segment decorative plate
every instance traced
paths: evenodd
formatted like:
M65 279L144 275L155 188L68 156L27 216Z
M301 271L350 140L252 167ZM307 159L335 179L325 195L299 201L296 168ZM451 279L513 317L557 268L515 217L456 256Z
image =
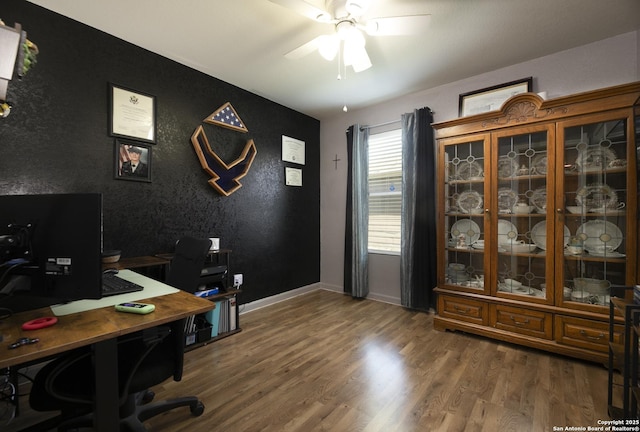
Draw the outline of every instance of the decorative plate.
M498 163L498 176L502 178L510 178L516 176L519 166L518 162L515 159L503 156L499 158Z
M511 240L516 240L518 236L518 232L517 227L510 222L503 219L498 219L498 244L502 245L505 244L510 243Z
M576 166L582 171L605 170L611 162L617 159L616 153L610 148L596 145L579 152L578 156L575 162Z
M612 188L605 184L591 184L593 185L588 185L581 188L577 191L575 200L577 205L586 207L587 211L598 208L611 208L615 209L617 205L617 195Z
M471 162L463 161L458 166L456 170L456 177L461 180L469 180L470 178L481 177L483 173L483 169L479 163L474 161Z
M539 213L546 213L547 197L546 187L542 187L533 191L529 200L531 205L533 205Z
M463 191L459 196L457 200L457 204L460 209L465 213L470 213L472 209L477 209L481 208L483 203L483 199L481 195L476 191Z
M473 220L469 219L460 219L452 225L451 230L451 237L456 240L461 234L465 235L466 241L468 245L475 243L480 237L480 228Z
M546 250L546 221L542 221L537 224L531 229L531 237L534 243L541 249ZM565 247L568 245L570 236L571 236L569 228L564 224L563 234L564 232L563 245Z
M500 188L498 191L498 207L499 211L506 211L511 212L512 207L516 204L517 200L517 193L509 188Z
M589 255L596 257L615 258L621 258L627 256L624 254L613 251L611 252L603 252L601 253L593 251L587 251Z
M532 174L545 175L547 174L547 167L548 157L546 153L544 154L540 154L535 157L532 162Z
M585 249L592 249L604 246L608 246L617 249L621 244L624 236L618 226L610 222L602 220L591 220L578 227L576 234L583 242Z

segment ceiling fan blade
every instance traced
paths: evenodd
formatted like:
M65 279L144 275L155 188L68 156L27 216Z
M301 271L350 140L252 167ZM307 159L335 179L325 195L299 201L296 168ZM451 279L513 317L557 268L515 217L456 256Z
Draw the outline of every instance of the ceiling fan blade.
M284 55L286 59L296 60L306 56L310 54L319 48L321 39L322 40L323 36L318 36L312 40L292 50Z
M346 11L353 17L358 18L366 14L371 4L371 0L347 0L345 6Z
M366 33L372 36L381 36L408 35L420 33L426 31L431 19L431 14L424 14L422 15L414 15L393 17L375 18L369 19L364 26Z
M332 18L329 13L317 7L302 0L268 0L273 3L277 4L293 11L299 14L314 20L321 22L331 22Z

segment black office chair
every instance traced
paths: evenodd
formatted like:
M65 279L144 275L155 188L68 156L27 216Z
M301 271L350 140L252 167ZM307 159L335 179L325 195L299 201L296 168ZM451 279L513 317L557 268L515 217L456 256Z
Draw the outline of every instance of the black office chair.
M204 405L195 397L186 397L150 404L154 396L150 388L161 383L172 376L175 381L181 381L184 351L184 319L167 326L154 328L118 338L118 351L120 424L122 429L134 431L144 431L144 421L163 412L182 406L189 406L192 414L199 417L204 411ZM58 416L26 430L39 431L54 427L62 430L92 425L93 389L94 375L90 347L84 347L65 354L43 367L36 375L29 399L31 407L37 411L62 411ZM179 289L193 293L197 289L202 269L211 244L210 239L198 239L191 237L183 237L177 243L174 257L171 262L166 283Z
M200 416L204 411L204 405L197 398L192 396L157 402L149 403L154 394L147 389L163 382L172 376L175 381L180 381L182 376L184 345L183 320L171 324L145 330L118 338L120 430L145 431L144 421L166 411L179 407L188 406L193 416ZM68 353L47 364L36 374L30 395L29 401L32 408L38 411L61 411L60 415L32 427L26 430L41 431L55 426L60 430L92 426L93 386L94 378L90 347L84 347Z
M165 282L169 285L187 292L193 293L197 290L202 270L211 245L211 240L207 239L199 239L187 236L180 239L176 244L174 257L171 261L168 275Z

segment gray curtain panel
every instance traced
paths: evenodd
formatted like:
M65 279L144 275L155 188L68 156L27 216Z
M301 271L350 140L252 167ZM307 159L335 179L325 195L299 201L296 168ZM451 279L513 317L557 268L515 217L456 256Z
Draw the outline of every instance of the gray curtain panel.
M368 207L368 139L369 133L368 128L362 128L357 124L349 127L347 131L347 144L348 166L345 238L344 271L344 291L351 294L355 298L365 298L368 294L368 220L369 216Z
M436 202L435 183L436 179L435 164L435 140L432 126L433 116L430 108L422 108L402 115L403 175L403 185L401 227L401 305L412 309L427 310L435 308L435 297L433 290L436 284L437 271L436 264Z

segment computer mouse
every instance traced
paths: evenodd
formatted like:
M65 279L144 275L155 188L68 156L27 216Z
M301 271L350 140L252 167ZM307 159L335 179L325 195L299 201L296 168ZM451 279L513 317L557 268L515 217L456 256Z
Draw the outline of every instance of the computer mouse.
M116 274L120 271L118 269L112 268L111 269L107 269L103 271L103 274Z

